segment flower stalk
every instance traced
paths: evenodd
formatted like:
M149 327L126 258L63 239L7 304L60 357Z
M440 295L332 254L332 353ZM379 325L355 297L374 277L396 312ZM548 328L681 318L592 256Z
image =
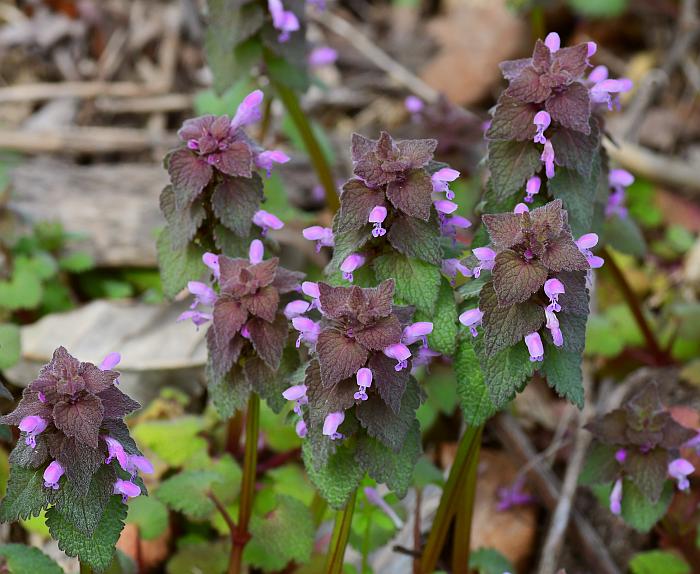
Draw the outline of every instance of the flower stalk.
M241 490L239 505L239 514L235 532L228 571L229 574L240 574L242 570L242 556L245 545L250 537L248 527L251 515L255 490L256 471L257 467L258 445L260 414L260 398L256 393L252 393L249 399L246 418L246 439Z
M326 574L339 574L343 571L344 557L346 548L350 533L357 493L356 489L350 497L345 507L341 510L337 512L332 537L329 546L325 570Z
M300 104L297 94L291 89L275 81L271 80L278 95L284 106L298 130L306 148L319 180L324 190L327 208L334 214L339 208L339 198L331 168L324 153Z
M450 471L428 539L421 558L421 573L429 573L434 571L445 541L452 519L457 511L459 501L462 495L462 487L466 481L472 458L478 459L481 435L483 426L467 427L460 441L454 462ZM468 519L471 524L471 508L473 504L473 499L468 511Z

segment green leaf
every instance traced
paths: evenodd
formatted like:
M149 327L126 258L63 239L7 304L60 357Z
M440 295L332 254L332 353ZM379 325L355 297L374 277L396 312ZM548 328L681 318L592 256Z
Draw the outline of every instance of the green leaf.
M540 153L535 145L530 140L524 141L490 141L488 145L488 166L490 170L495 194L500 198L505 198L517 192L523 185L526 179L532 176L541 166Z
M458 317L456 304L453 291L446 279L442 278L434 314L430 315L417 315L415 321L430 321L434 324L432 333L428 335L428 344L430 348L443 354L451 357L455 352L457 340L458 328Z
M652 550L636 554L631 560L629 564L629 568L632 574L691 574L691 568L685 561L675 553L659 550Z
M53 506L46 512L47 523L52 537L58 541L59 548L70 556L76 556L83 562L89 565L97 572L102 572L110 566L114 553L115 545L124 526L124 521L127 515L127 506L122 502L121 497L113 495L106 508L97 527L89 537L72 526Z
M43 487L43 469L30 469L15 465L11 468L5 497L0 504L0 522L10 522L38 515L48 504L46 493Z
M470 426L480 426L497 411L491 399L472 341L466 339L460 342L455 359L454 368L457 381L457 391L465 422Z
M415 217L401 216L396 218L393 222L386 238L396 250L408 257L414 257L435 265L440 265L442 260L440 226L434 213L429 221L424 221Z
M415 465L422 452L420 428L418 422L414 420L414 423L406 436L400 452L396 453L379 441L369 436L359 437L356 457L358 462L373 479L380 483L384 483L400 498L402 499L411 483Z
M74 252L64 257L59 260L59 267L63 270L73 273L80 273L93 268L95 264L94 260L90 254L85 252Z
M476 339L475 350L479 360L492 403L496 409L503 408L525 385L527 380L535 370L535 364L529 360L529 354L525 345L522 341L516 345L502 350L492 355L486 355L483 336Z
M0 370L8 369L14 365L19 361L21 354L21 345L20 330L17 325L8 323L4 324L0 324Z
M184 471L169 478L162 483L154 495L171 508L184 514L194 520L206 520L215 510L215 505L209 497L213 483L221 480L221 475L213 471Z
M479 574L503 574L507 572L514 572L515 570L513 566L507 558L497 550L490 548L480 548L471 552L469 558L469 566L470 570L475 570Z
M599 356L607 358L616 357L625 348L625 342L619 336L612 323L608 317L604 315L591 315L588 320L585 339L585 354L588 356Z
M357 487L364 474L364 470L355 459L355 454L349 445L341 445L334 454L330 456L326 464L318 469L314 468L312 457L312 450L308 442L304 441L302 448L302 455L308 475L320 493L327 501L332 508L340 509L345 505L351 494Z
M0 546L0 557L5 558L5 566L7 574L24 574L28 573L37 574L63 574L63 569L55 562L37 548L22 544L4 544Z
M211 359L207 365L207 369L208 391L213 404L222 420L226 420L232 417L236 412L245 408L252 388L250 383L244 376L240 368L236 366L224 376L218 376L211 364Z
M578 171L561 167L556 168L555 177L547 181L547 188L554 199L561 199L564 207L568 213L568 220L573 236L578 237L590 231L592 226L596 193L598 189L600 175L599 160L594 162L594 167L591 177L584 177Z
M243 559L246 564L268 571L282 570L289 562L306 563L310 558L313 547L315 532L312 515L308 506L294 498L282 495L276 495L277 503L275 508L263 516L255 514L251 517L249 529L252 537L245 548Z
M204 252L200 247L190 244L183 250L173 250L168 226L160 232L157 242L158 260L165 296L172 298L185 287L188 281L199 279L205 269L201 258Z
M154 496L140 496L130 500L128 506L128 513L127 522L134 524L139 527L139 536L145 540L151 540L159 537L167 529L169 521L168 511L166 507L159 499Z
M406 304L414 305L416 309L430 315L434 314L442 275L439 268L419 260L395 254L386 254L375 259L373 265L378 281L382 281L391 278L395 278L395 298Z
M169 420L143 421L134 427L133 436L135 440L152 451L160 458L171 466L180 467L194 455L201 451L206 451L207 443L205 439L197 435L204 429L204 421L200 418L193 416L185 416Z
M670 481L666 481L660 499L655 503L650 502L630 480L624 480L623 484L622 511L622 517L629 526L641 532L648 532L666 513L673 497L674 491L673 485Z
M443 487L445 480L442 471L429 460L427 456L419 458L416 464L414 470L413 485L417 488L422 488L431 484L433 484Z
M546 376L548 385L556 391L558 395L567 399L582 410L584 403L584 392L582 378L581 364L582 358L580 353L568 351L549 344L545 348L544 359L541 366L542 373Z
M620 218L619 216L613 216L605 221L603 228L603 243L611 246L620 252L639 257L643 257L646 252L646 245L644 237L636 223L629 217Z
M259 57L261 47L258 38L252 38L261 28L264 18L263 10L259 4L245 5L239 0L208 0L209 18L205 40L205 48L207 61L214 75L214 87L218 93L222 93L243 76L247 76L248 70L255 56Z
M628 0L567 0L571 8L580 15L592 18L613 18L622 14L626 9L628 5Z
M17 257L14 262L14 268L10 281L0 281L0 305L4 308L11 310L28 309L34 309L41 303L42 293L42 289L41 278L31 261L25 257Z
M224 574L226 571L229 557L228 544L203 542L191 543L183 542L175 554L168 562L166 569L167 574Z
M579 484L587 486L604 483L609 483L615 480L620 471L620 465L615 458L615 454L618 449L615 446L594 442L587 455L584 466L578 480Z

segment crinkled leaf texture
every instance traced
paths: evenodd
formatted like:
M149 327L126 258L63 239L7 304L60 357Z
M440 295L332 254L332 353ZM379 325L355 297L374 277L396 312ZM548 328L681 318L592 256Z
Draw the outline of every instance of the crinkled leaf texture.
M306 469L310 479L330 506L337 509L343 508L352 493L357 487L365 471L356 461L354 449L347 445L341 445L328 459L325 465L319 468L315 467L311 448L309 442L305 441L302 447L302 454Z
M175 475L164 481L156 492L155 496L169 507L182 513L194 520L204 520L215 511L215 506L209 496L213 484L223 478L217 472L204 470L186 470Z
M4 544L0 546L0 560L4 559L8 574L21 574L25 573L38 574L64 574L63 569L53 560L37 548L23 544L12 544Z
M494 407L500 410L515 397L516 392L521 392L535 369L535 365L529 360L529 354L523 341L513 346L504 349L492 355L487 354L486 347L482 337L476 339L475 349L482 369L485 383L489 391L489 395Z
M0 521L5 522L11 522L36 516L49 505L46 492L43 486L43 469L30 469L14 465L11 469L5 497L0 504Z
M88 564L98 573L104 572L109 566L113 557L116 543L124 526L124 521L127 515L127 506L122 501L120 496L112 495L97 526L91 535L87 535L78 529L53 507L46 512L46 523L53 538L58 541L59 548L70 556L76 556L84 563Z
M381 256L374 260L373 264L378 280L395 279L395 298L401 303L412 305L417 309L430 315L434 313L438 297L441 278L440 269L423 261L394 254Z
M482 424L498 411L493 403L475 351L473 342L465 339L460 342L454 362L454 366L457 383L457 393L465 422L470 426L478 426Z
M661 494L657 502L652 502L645 496L641 492L634 483L628 480L623 480L622 517L627 524L639 532L648 532L666 513L669 507L674 494L674 487L672 481L666 481Z
M165 295L171 298L176 296L186 285L188 281L198 279L205 270L201 257L205 251L199 247L190 243L185 249L177 249L173 247L172 231L169 226L161 231L157 241L158 262Z

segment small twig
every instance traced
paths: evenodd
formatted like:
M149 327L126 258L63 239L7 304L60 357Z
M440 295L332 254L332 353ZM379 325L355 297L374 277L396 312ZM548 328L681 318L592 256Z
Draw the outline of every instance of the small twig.
M219 499L214 493L210 492L208 496L212 501L221 515L230 531L232 540L233 540L234 534L236 530L236 525L227 509Z
M576 541L582 552L596 574L621 574L619 570L608 553L603 542L588 521L574 509L571 514L571 523ZM522 464L536 457L537 453L518 423L512 416L506 413L502 413L493 419L494 428L501 441ZM548 509L553 510L556 506L560 496L561 489L559 481L555 474L540 462L533 466L529 473L529 477L536 488L541 499Z
M664 81L648 81L638 90L636 95L630 104L623 118L623 127L621 131L625 140L636 143L645 112L656 97L662 85L666 83L675 69L682 61L691 47L700 35L700 22L697 15L697 0L684 0L682 6L677 28L674 35L674 40L663 60L663 64L659 70L653 70L650 74L660 74Z
M592 435L583 428L585 423L593 412L592 403L589 399L585 404L583 411L579 413L578 420L579 425L576 434L574 449L567 467L561 491L544 544L538 569L538 574L554 574L559 559L571 512L579 476ZM584 364L583 377L584 396L588 396L592 386L592 378L588 365Z
M100 97L95 101L95 108L101 112L113 114L144 114L187 111L192 109L193 105L194 97L188 94L165 94L159 95L128 98L122 98Z
M15 102L33 102L61 98L73 97L80 98L94 98L100 96L123 97L139 97L161 93L165 91L163 86L157 83L117 82L90 81L88 82L52 82L14 85L0 88L0 103Z
M173 146L178 142L175 134L166 133L154 135L143 130L130 128L98 127L64 127L59 130L40 130L35 131L0 129L0 148L13 150L26 153L76 153L93 154L119 152L135 152L149 150L156 146Z

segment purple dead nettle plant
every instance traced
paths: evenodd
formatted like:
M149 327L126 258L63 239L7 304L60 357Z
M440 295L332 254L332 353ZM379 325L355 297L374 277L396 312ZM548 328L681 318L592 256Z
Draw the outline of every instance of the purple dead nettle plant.
M255 225L262 236L283 226L283 222L273 214L261 209L263 198L263 182L256 169L262 170L269 176L274 165L287 162L289 158L284 152L277 150L264 150L247 135L245 128L260 119L263 94L259 89L245 97L233 117L207 115L185 121L178 134L184 145L166 155L165 162L171 182L162 192L160 202L167 225L159 240L159 257L166 294L173 296L183 287L186 280L182 275L172 273L173 259L184 260L183 267L192 268L203 252L223 252L231 256L243 257L251 240L251 225Z
M76 359L60 346L54 353L51 362L42 368L37 378L27 386L15 410L0 419L2 423L18 426L22 436L9 457L12 465L7 494L0 507L0 519L7 521L34 516L47 507L47 523L52 536L58 539L59 546L71 555L77 555L90 562L90 557L83 557L75 539L64 541L62 535L89 539L106 514L123 519L127 513L123 503L129 498L145 494L145 488L138 473L153 473L153 467L136 446L123 419L141 406L116 387L119 373L111 369L121 361L118 353L110 353L99 366ZM111 498L116 494L123 511ZM73 529L72 534L66 530L66 525ZM92 564L98 569L103 564Z
M187 287L195 298L191 308L180 316L179 320L192 320L196 327L211 322L207 334L209 357L210 390L222 416L229 417L232 413L231 406L242 407L251 391L265 398L279 399L275 385L282 384L277 373L289 333L288 318L291 308L287 302L299 290L303 274L287 270L279 265L279 258L264 259L264 247L261 240L253 240L250 245L248 259L235 258L207 253L202 257L214 280L210 283L190 281Z

